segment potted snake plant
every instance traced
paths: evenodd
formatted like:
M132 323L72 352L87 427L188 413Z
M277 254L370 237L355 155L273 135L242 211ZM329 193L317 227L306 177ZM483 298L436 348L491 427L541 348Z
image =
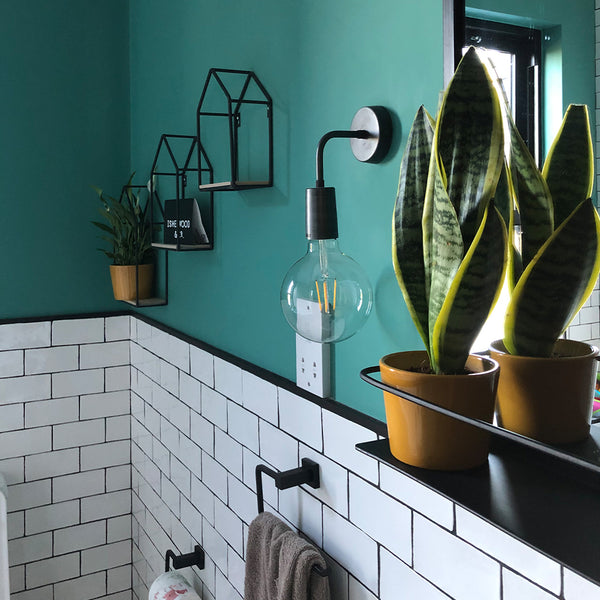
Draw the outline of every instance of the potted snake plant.
M571 104L540 172L511 119L506 117L511 137L508 176L508 188L513 207L519 211L522 231L520 247L511 243L509 253L509 278L510 299L505 318L504 339L492 343L491 354L501 365L498 394L498 422L504 427L544 442L567 443L584 439L589 432L596 377L596 348L585 343L559 338L592 292L600 269L600 220L590 197L593 185L593 153L587 106Z
M500 101L489 73L472 47L462 59L445 93L435 122L422 106L417 112L402 160L392 228L392 256L397 279L412 318L427 350L389 354L380 360L382 382L464 415L492 422L499 365L492 359L470 354L470 349L499 294L506 270L507 236L505 221L495 203L496 192L503 170L503 128ZM401 461L419 467L448 470L467 469L487 461L489 437L486 432L405 400L399 395L384 392L390 451Z
M94 187L101 203L99 211L108 223L92 221L93 225L100 229L105 234L100 237L109 243L110 249L98 248L112 261L110 272L115 300L134 301L149 298L152 292L154 268L152 242L152 227L140 202L139 195L135 194L131 185L133 173L124 188L120 200L105 194L102 189Z

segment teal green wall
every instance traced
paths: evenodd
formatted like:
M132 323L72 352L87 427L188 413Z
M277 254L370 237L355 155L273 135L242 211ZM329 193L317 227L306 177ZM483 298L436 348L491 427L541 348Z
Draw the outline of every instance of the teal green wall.
M2 277L0 297L0 319L93 311L114 308L106 272L106 260L96 249L95 234L89 222L96 210L90 183L118 184L126 175L129 165L128 1L124 0L81 1L71 0L28 0L24 2L3 2L0 11L0 150L1 213L0 270Z
M498 0L466 0L467 15L540 28L552 38L545 42L548 60L551 65L545 92L545 100L549 105L548 118L545 124L545 145L547 150L560 125L565 110L570 103L588 104L593 135L595 131L595 5L593 0ZM552 100L562 99L562 106L552 106ZM555 82L562 79L562 88L554 87ZM554 70L562 68L561 72L557 74Z
M359 380L358 371L391 351L422 347L393 276L390 254L390 222L396 191L400 152L418 106L423 102L434 113L442 83L442 1L400 2L396 0L264 0L260 2L209 0L130 0L131 69L131 166L146 180L161 133L194 133L195 110L209 67L253 69L274 99L275 157L275 186L271 189L216 194L216 246L214 252L170 254L169 261L169 306L144 310L147 315L293 380L295 376L294 333L286 324L279 305L279 285L289 266L305 252L304 225L304 189L314 184L314 156L318 139L328 130L348 128L355 111L363 105L382 104L394 111L397 130L391 158L382 165L363 165L352 157L347 140L330 141L325 156L326 183L337 188L341 248L365 267L376 290L376 307L364 330L335 348L335 395L338 400L372 414L383 417L382 395Z

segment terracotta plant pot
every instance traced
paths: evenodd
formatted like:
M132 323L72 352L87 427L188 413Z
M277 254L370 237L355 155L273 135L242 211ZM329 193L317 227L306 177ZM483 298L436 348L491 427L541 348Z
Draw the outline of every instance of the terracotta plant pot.
M555 345L554 356L549 358L514 356L507 353L502 341L492 342L491 355L501 366L498 390L498 424L502 427L543 442L557 444L571 443L585 439L589 434L596 377L598 348L582 342L560 339Z
M399 460L410 465L429 469L446 470L461 470L478 466L486 462L489 449L489 433L421 406L388 392L384 392L387 425L391 453ZM439 375L422 373L411 370L428 361L427 353L423 351L394 353L380 359L381 378L384 383L458 413L492 423L499 367L497 363L489 358L472 355L468 358L466 366L469 373L464 375Z
M114 296L115 300L136 301L136 265L110 265L110 271ZM137 266L138 286L138 299L145 299L151 297L152 291L154 264L142 264Z

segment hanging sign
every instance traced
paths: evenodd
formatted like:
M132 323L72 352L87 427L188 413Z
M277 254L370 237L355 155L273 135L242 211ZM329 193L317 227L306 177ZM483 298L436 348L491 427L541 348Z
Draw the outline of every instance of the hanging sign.
M177 215L177 202L175 199L171 200L166 200L164 213L165 217L164 242L170 244L190 245L207 244L208 238L203 225L199 208L196 199L192 198L179 200L179 210Z

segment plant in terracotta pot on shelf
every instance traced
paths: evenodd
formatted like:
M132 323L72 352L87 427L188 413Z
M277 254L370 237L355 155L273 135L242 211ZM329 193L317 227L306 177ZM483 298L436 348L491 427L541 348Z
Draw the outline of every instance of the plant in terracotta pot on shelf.
M471 347L499 294L505 274L507 253L507 232L504 218L496 205L495 198L504 163L503 128L500 101L489 73L472 47L463 58L444 95L437 119L433 120L422 106L417 113L402 160L393 223L393 261L397 278L409 311L425 345L426 351L400 352L383 357L380 362L381 377L384 383L466 416L492 422L499 365L488 358L470 354ZM486 462L488 453L489 433L415 404L389 392L384 392L390 449L395 458L412 465L432 469L455 470L473 467Z
M95 221L91 222L105 234L100 237L110 244L110 250L100 248L112 261L110 272L115 300L134 301L149 298L152 292L154 266L153 261L152 236L152 227L140 202L139 196L135 194L131 186L132 176L124 187L120 200L107 195L100 188L95 188L101 203L99 211L108 223Z
M595 388L598 349L588 344L560 338L592 291L600 269L600 220L590 197L593 185L593 153L587 106L571 104L540 172L510 117L507 122L511 138L508 175L508 187L514 209L519 211L521 225L520 248L511 243L509 254L509 279L510 299L505 318L504 339L492 343L491 354L501 365L498 394L498 421L501 426L540 441L552 443L578 442L588 436Z

